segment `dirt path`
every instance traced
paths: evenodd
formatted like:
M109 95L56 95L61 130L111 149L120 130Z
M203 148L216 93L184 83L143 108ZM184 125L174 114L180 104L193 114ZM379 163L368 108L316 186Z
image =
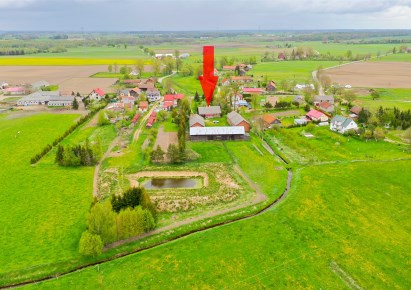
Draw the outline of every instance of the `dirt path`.
M152 107L143 118L139 124L139 125L134 134L133 138L133 142L137 142L138 139L140 135L144 125L145 125L148 119L151 114L155 109L158 106L159 102L163 100L163 98L161 98L161 100L157 102L156 101Z

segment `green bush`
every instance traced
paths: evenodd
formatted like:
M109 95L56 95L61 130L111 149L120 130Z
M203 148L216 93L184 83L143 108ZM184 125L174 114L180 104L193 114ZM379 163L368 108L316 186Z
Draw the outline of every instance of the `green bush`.
M79 244L79 253L85 256L91 256L95 257L101 254L103 247L103 243L99 235L92 234L88 231L84 231L82 235Z

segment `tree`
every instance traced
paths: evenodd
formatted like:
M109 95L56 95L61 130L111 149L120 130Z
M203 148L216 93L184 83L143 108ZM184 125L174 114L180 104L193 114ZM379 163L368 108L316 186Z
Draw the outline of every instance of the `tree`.
M373 134L373 132L371 130L367 129L364 131L364 135L363 135L367 142L370 138L372 138Z
M111 73L112 73L113 69L113 67L110 63L108 66L108 72Z
M170 57L166 57L163 61L165 66L163 70L163 73L166 75L171 74L175 66L175 64L172 58Z
M194 99L195 102L199 102L200 100L200 98L198 93L196 90L195 94Z
M156 162L160 162L164 160L164 156L165 152L163 151L159 145L158 145L156 149L152 151L151 156L152 161Z
M75 97L72 105L72 106L74 110L78 110L79 106L79 104L76 98Z
M105 112L104 111L100 111L99 113L98 120L98 126L103 126L109 124L109 122L105 115Z
M385 138L385 134L383 129L379 127L377 127L376 129L375 127L374 134L374 138L377 140L375 141L379 140L383 140Z
M85 256L91 256L95 257L101 254L103 247L103 243L99 235L91 234L90 232L86 231L82 234L79 244L79 253Z
M161 63L159 59L154 59L152 63L152 69L154 76L157 76L161 71Z
M352 58L352 51L350 50L349 49L346 53L346 55L347 59L351 60Z
M175 55L176 65L176 69L177 73L179 72L179 68L180 68L182 62L180 58L180 54L179 50L175 50Z
M167 151L166 155L168 159L171 163L176 163L180 162L180 155L179 148L175 145L174 144L170 144Z
M114 63L113 68L115 73L117 73L118 69L118 67L117 63Z
M135 69L139 74L140 78L141 77L143 72L144 72L144 61L145 60L140 59L136 60L135 65L134 64Z
M319 79L321 84L323 87L325 91L331 86L332 81L330 77L326 75L321 75L320 79Z
M57 151L55 161L56 163L61 164L63 162L64 154L64 147L60 145L59 145L57 149Z
M129 208L120 211L117 219L118 231L119 235L119 239L125 239L130 237L137 236L144 233L144 213L141 207L137 207L133 209Z
M289 84L287 80L282 80L280 84L283 91L288 91L289 89Z
M371 96L373 100L377 99L381 96L380 95L378 91L374 89L370 89Z
M370 114L366 109L365 111L363 107L359 113L358 117L358 121L359 123L363 123L363 124L367 123L369 116L370 118Z
M111 204L107 202L102 203L96 203L91 209L87 219L88 221L88 231L92 234L100 236L104 244L108 244L116 240L116 214L113 212Z

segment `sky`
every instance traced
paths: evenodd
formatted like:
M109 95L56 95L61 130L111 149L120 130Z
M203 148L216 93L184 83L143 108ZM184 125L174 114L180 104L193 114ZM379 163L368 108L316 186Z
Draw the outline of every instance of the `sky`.
M260 0L103 0L0 0L0 31L82 31L159 31L228 30L272 30L331 29L411 29L411 0Z

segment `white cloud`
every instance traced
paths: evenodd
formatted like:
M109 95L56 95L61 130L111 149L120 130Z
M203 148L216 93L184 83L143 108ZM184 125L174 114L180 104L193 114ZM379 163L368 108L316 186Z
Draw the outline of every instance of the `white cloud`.
M0 8L17 8L24 7L36 1L34 0L0 0Z

